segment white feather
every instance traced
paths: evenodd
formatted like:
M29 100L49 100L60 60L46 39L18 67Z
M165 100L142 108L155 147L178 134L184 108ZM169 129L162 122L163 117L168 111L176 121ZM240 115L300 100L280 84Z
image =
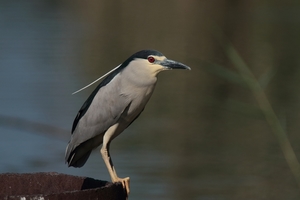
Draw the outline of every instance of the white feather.
M121 64L119 65L113 69L102 76L86 86L72 93L72 95L73 95L87 88L103 78L110 74L121 66Z

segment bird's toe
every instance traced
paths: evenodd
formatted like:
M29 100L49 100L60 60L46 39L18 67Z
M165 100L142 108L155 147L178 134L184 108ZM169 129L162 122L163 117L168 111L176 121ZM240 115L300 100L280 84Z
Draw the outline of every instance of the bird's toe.
M121 182L125 192L128 198L130 191L130 178L128 177L124 178L119 178L113 182Z

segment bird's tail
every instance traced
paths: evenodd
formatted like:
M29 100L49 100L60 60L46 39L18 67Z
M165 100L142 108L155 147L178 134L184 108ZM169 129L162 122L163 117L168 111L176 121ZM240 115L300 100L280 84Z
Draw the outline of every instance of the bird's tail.
M69 167L71 166L76 167L81 167L85 164L91 153L92 149L88 148L85 147L89 146L85 143L82 144L78 146L74 149L72 143L69 143L66 149L65 160Z

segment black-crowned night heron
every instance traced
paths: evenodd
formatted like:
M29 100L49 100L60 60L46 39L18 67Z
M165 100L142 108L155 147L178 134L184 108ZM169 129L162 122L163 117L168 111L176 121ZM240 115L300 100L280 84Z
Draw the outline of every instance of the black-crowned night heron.
M73 123L71 139L66 149L65 160L68 164L68 166L81 167L85 164L92 150L102 144L100 151L111 178L112 182L122 182L124 188L129 195L129 177L125 178L119 178L113 165L109 152L110 142L129 126L140 114L144 109L155 88L158 73L165 70L176 69L190 69L189 67L181 63L168 59L160 52L153 50L143 50L134 54L108 74L106 78L100 83L85 102L79 111Z

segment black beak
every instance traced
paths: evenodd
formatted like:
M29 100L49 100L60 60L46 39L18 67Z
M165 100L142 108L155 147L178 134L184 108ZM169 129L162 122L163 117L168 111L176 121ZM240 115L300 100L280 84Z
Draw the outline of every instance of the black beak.
M179 62L167 59L163 60L160 64L166 68L169 69L184 69L191 70L191 68L186 65L183 64Z

